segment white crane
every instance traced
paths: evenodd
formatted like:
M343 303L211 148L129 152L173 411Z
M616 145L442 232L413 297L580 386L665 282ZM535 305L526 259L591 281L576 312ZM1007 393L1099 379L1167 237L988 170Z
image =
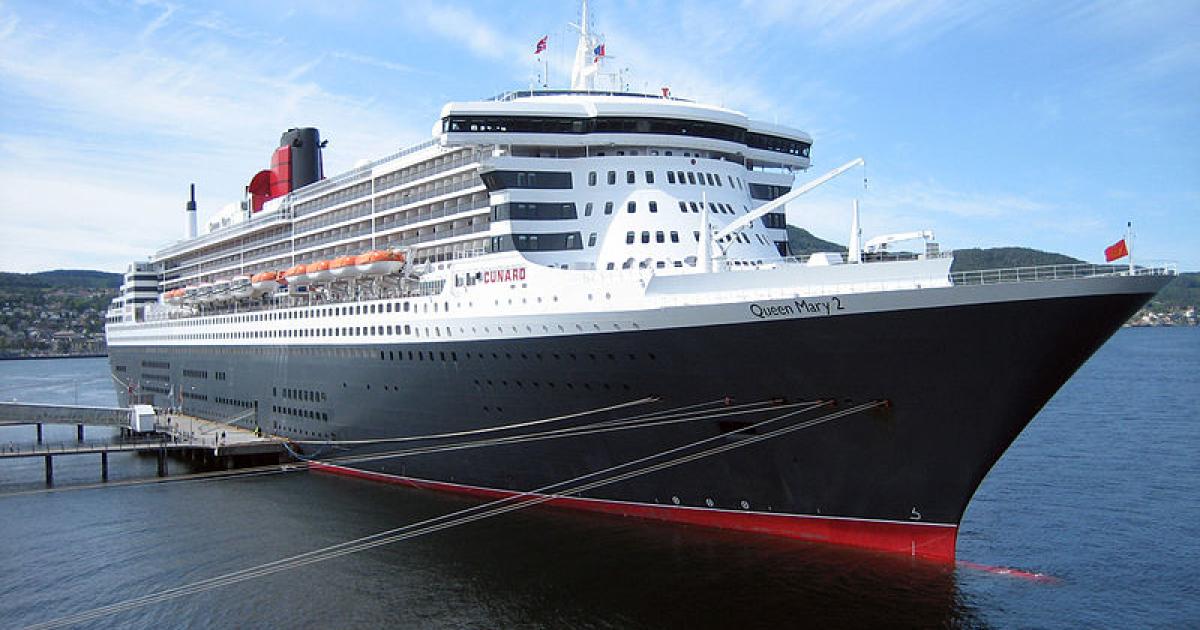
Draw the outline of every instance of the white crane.
M779 197L760 206L753 211L734 221L714 235L713 241L719 243L725 238L749 226L752 222L781 207L793 200L851 169L856 166L866 164L862 158L857 158Z
M882 253L888 251L888 246L894 243L920 239L927 241L931 241L936 239L932 230L915 231L883 235L869 239L864 246L864 251L869 254L872 253Z

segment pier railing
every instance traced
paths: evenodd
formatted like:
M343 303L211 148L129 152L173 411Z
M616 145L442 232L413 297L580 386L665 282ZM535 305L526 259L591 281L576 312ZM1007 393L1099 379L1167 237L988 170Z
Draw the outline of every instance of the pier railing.
M951 272L950 279L954 285L969 285L1032 282L1112 276L1148 276L1175 275L1177 271L1175 264L1166 264L1143 266L1135 266L1131 269L1129 265L1101 265L1084 263L1005 268Z

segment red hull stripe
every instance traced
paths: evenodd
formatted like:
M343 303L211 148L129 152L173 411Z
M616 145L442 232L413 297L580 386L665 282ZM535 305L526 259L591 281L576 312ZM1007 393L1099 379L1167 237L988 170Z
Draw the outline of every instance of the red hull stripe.
M941 562L954 563L957 526L949 525L762 513L646 504L577 497L556 497L545 504L560 507L764 534L908 555ZM512 491L417 479L316 462L310 462L309 470L491 499L507 498L519 494Z

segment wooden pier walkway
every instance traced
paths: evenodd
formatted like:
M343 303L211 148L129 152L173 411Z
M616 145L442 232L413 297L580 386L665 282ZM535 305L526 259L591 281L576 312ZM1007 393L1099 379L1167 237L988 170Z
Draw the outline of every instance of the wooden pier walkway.
M0 460L43 457L47 484L53 484L53 458L70 455L100 455L102 481L108 479L109 467L108 455L112 453L133 452L157 455L158 461L158 476L167 476L167 455L183 457L207 467L227 469L270 462L277 463L291 458L283 440L237 425L235 417L231 423L217 422L181 414L156 411L153 432L137 433L130 430L132 409L123 408L89 407L19 403L0 403L0 425L37 425L36 443L16 443L0 444ZM42 424L74 424L78 426L77 441L43 441ZM122 428L117 439L84 441L84 425L93 425Z

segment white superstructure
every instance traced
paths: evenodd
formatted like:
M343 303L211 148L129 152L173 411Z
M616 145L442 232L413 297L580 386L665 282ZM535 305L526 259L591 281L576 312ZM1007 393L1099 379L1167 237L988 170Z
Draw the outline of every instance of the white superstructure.
M271 193L296 165L282 148L248 188L263 197L225 211L205 232L163 248L143 267L156 274L161 300L136 311L127 307L110 312L109 343L172 343L227 340L315 343L419 334L489 336L508 329L479 323L517 313L582 319L591 326L652 325L631 315L594 317L602 311L632 313L663 308L948 285L949 258L920 256L892 264L846 264L838 253L801 261L790 257L783 204L797 174L810 168L811 136L799 130L756 121L737 111L666 96L575 89L510 92L488 100L448 103L442 110L429 141L298 189ZM374 325L341 318L394 311L444 320L453 311L459 327ZM590 88L599 58L583 57L576 84ZM281 318L321 319L303 330L264 324ZM315 130L288 130L284 145L306 138L317 144ZM584 20L580 49L595 45ZM556 323L545 331L568 330Z

